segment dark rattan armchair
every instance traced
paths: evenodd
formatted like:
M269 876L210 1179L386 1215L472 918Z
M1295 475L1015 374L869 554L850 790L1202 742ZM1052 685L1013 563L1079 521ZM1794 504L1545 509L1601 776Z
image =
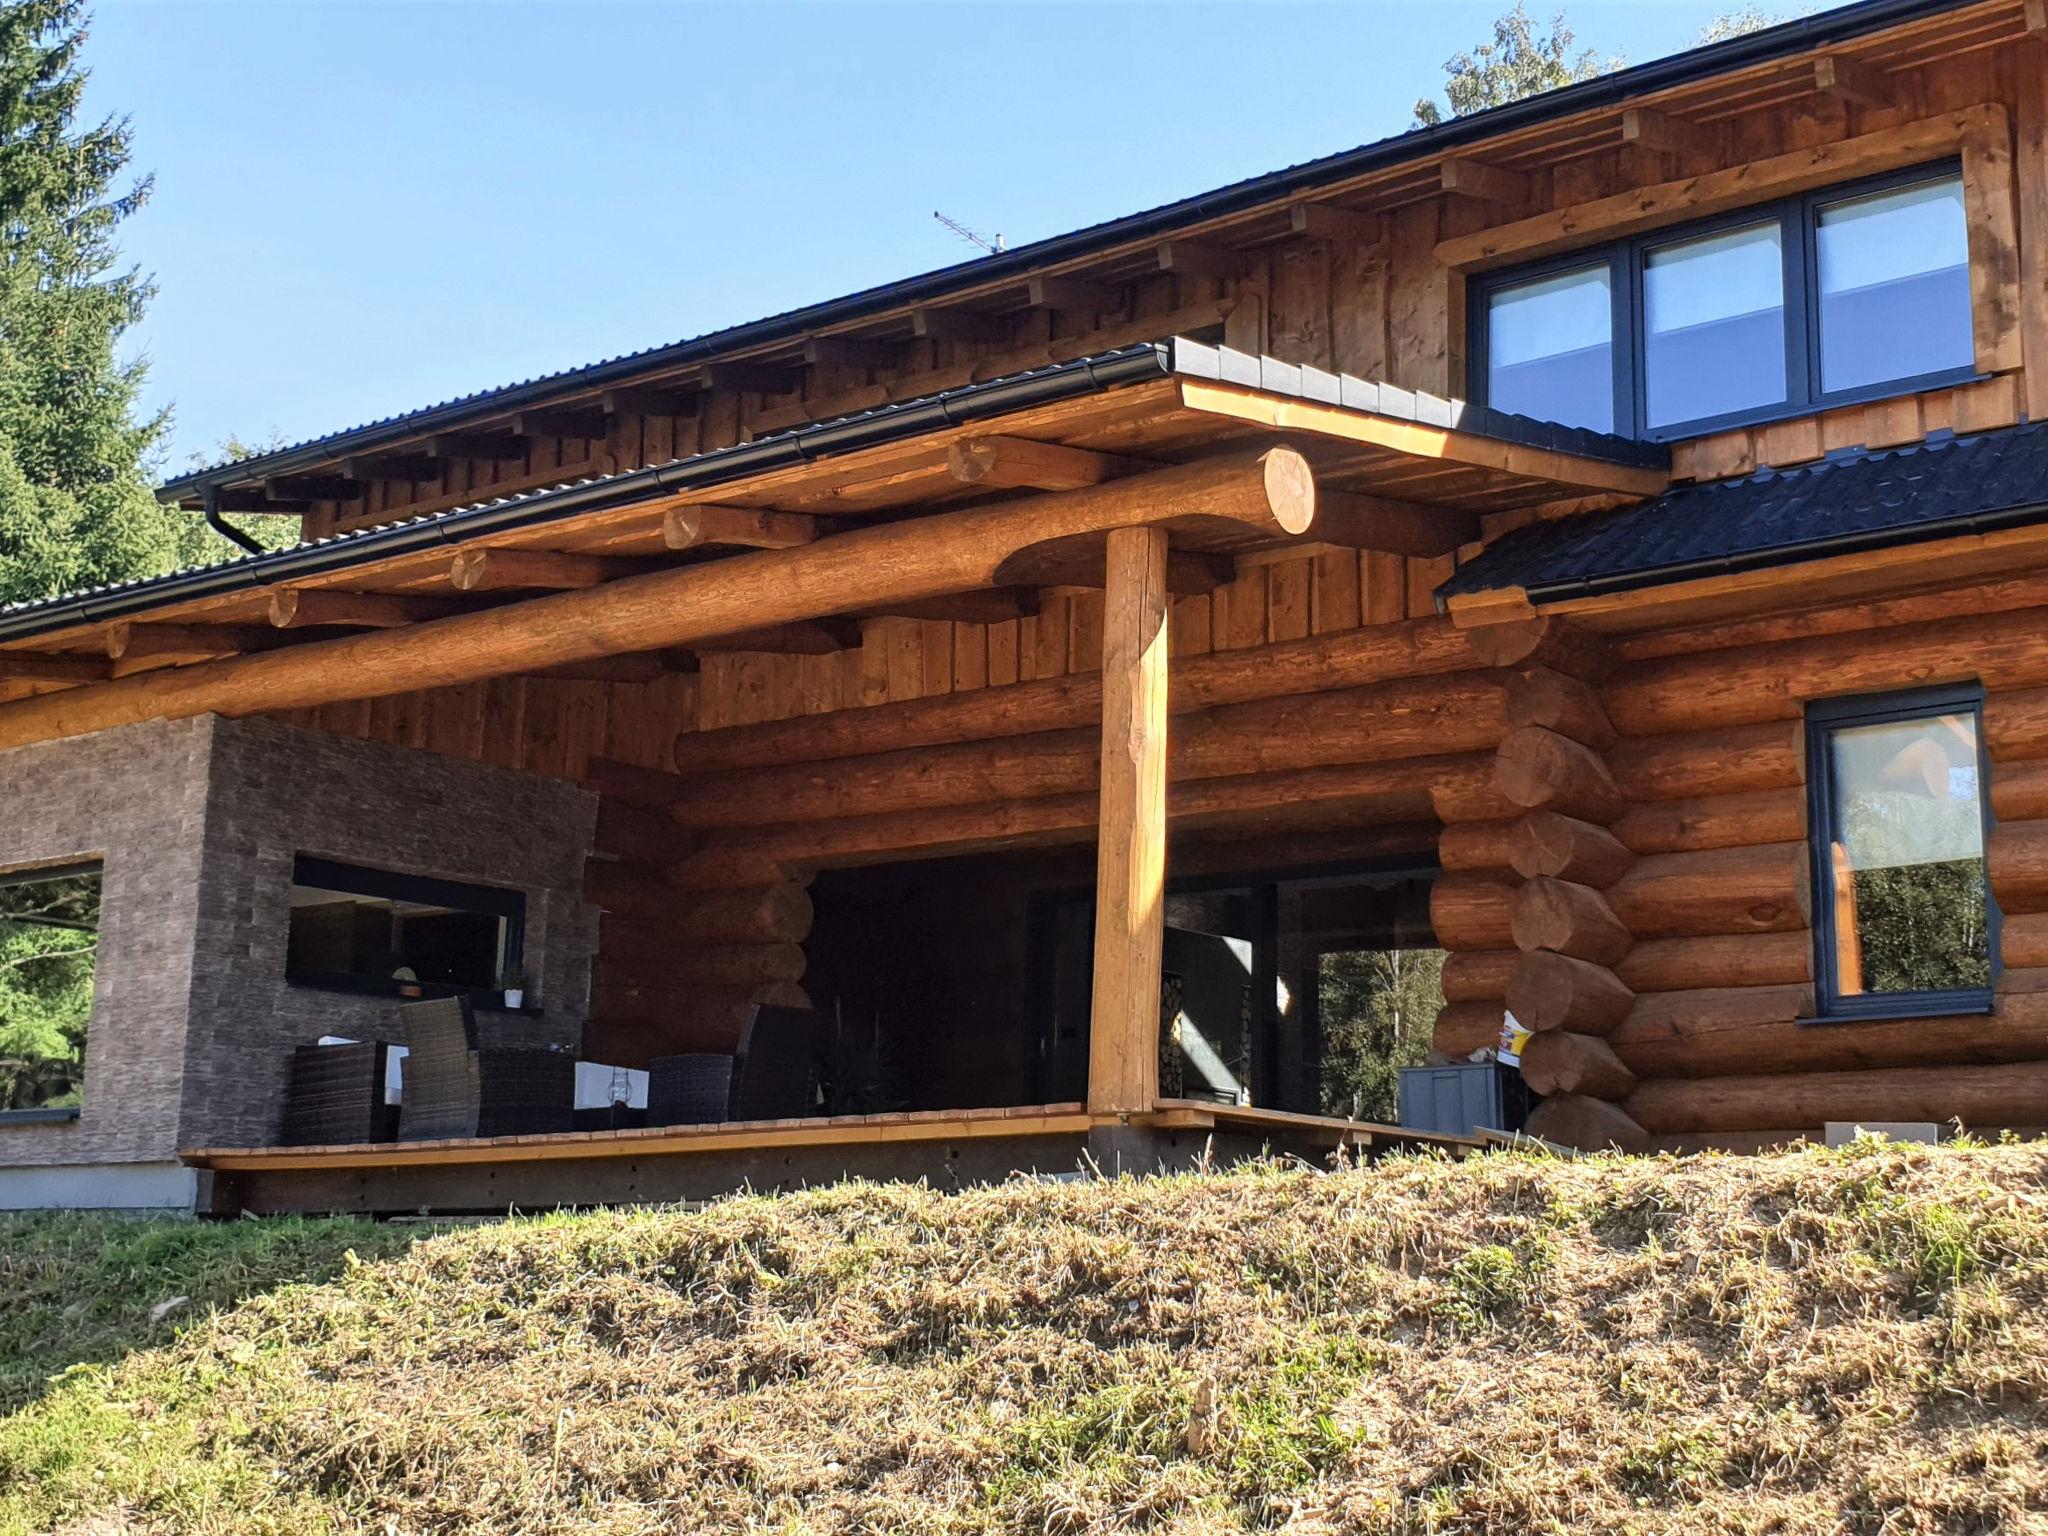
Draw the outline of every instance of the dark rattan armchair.
M474 1017L465 998L443 998L401 1004L409 1044L399 1134L402 1141L570 1132L573 1127L576 1064L570 1054L542 1049L481 1046Z
M647 1123L657 1125L794 1118L811 1115L816 1109L817 1064L823 1016L811 1010L756 1004L750 1011L737 1052L730 1056L698 1053L657 1058L650 1065Z

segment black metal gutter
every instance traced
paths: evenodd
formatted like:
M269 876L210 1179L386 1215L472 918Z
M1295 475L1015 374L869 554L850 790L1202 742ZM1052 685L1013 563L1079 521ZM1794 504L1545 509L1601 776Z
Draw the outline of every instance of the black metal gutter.
M1541 122L1825 46L1976 3L1972 0L1859 0L1853 4L1678 54L1237 183L1157 208L765 319L503 388L490 390L168 481L157 492L161 500L181 499L204 485L286 475L328 462L341 452L368 453L382 446L558 396L566 391L600 388L736 350L789 340L819 328L855 321L877 311L935 301L962 287L978 286L1127 242L1169 234L1182 226L1240 213L1272 201Z
M835 420L609 477L520 493L463 510L426 516L218 565L0 612L0 641L17 640L81 624L106 623L163 605L231 594L397 556L630 504L663 493L716 486L733 480L895 442L945 428L1173 374L1173 343L1148 342Z
M1599 576L1574 577L1527 587L1527 595L1532 605L1627 592L1717 576L1788 566L1833 556L1915 545L1970 533L1983 533L2048 520L2048 501L2034 501L2004 508L1936 519L1923 523L1849 533L1714 557Z

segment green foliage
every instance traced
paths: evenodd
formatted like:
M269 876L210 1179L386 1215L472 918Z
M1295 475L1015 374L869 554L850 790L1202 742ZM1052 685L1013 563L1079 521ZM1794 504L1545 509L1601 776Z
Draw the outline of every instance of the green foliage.
M1852 881L1866 992L1916 991L1988 986L1989 956L1986 878L1982 856L1929 861L1926 851L1966 849L1978 843L1978 808L1973 797L1931 804L1925 796L1870 791L1854 796L1845 808L1844 839L1867 867L1854 870Z
M52 1108L78 1105L97 945L101 880L98 873L0 886L0 1109Z
M1753 4L1744 4L1736 9L1716 16L1701 28L1694 41L1694 46L1702 46L1727 40L1779 24L1787 19L1784 15L1766 11Z
M1441 979L1445 956L1440 950L1394 949L1381 951L1328 953L1321 958L1319 977L1323 1044L1321 1086L1322 1111L1389 1124L1397 1118L1397 1068L1422 1063L1429 1050L1434 1020L1443 1003Z
M1461 117L1604 74L1620 67L1619 57L1601 59L1592 48L1573 53L1575 35L1561 10L1554 18L1548 32L1539 35L1523 0L1518 0L1513 10L1494 21L1492 43L1482 43L1445 61L1445 95L1451 117ZM1421 98L1413 108L1417 126L1432 126L1445 120L1445 110L1432 98Z
M0 6L0 602L33 601L91 585L161 572L201 551L212 535L195 532L187 516L158 505L147 484L144 465L161 440L165 418L136 418L144 365L120 360L118 343L140 317L153 289L144 275L121 267L114 231L150 194L147 176L117 190L132 152L129 123L112 117L82 127L77 120L87 76L80 63L86 13L80 0L13 0Z

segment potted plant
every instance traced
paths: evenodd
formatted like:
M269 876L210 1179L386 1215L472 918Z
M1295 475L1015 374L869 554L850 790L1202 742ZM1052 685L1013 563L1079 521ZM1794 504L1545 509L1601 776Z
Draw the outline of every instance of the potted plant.
M514 965L505 968L499 978L499 985L505 1008L516 1009L523 1007L527 981L526 975L520 966Z

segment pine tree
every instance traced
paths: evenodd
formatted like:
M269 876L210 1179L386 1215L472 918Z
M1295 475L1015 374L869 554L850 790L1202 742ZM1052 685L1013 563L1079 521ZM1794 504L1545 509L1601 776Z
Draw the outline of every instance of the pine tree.
M81 0L11 0L0 6L0 601L30 601L101 583L159 572L197 551L190 520L154 501L143 468L164 434L164 417L137 419L143 364L120 360L119 340L138 321L153 290L145 276L121 267L114 231L150 194L147 176L118 189L133 147L128 121L110 117L83 128L77 122L87 75L79 61L87 20Z

